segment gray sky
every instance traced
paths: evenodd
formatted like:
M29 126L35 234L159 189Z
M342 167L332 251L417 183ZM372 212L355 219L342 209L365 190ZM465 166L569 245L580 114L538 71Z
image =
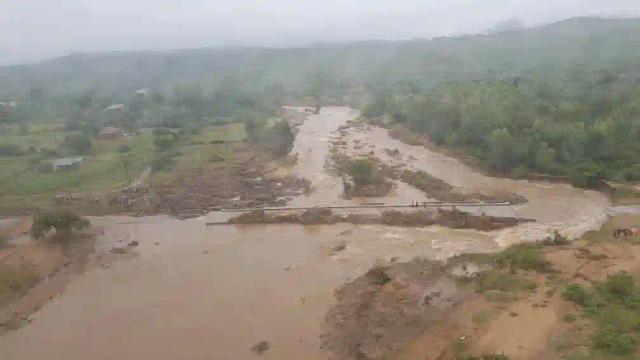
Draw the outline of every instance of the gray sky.
M381 39L406 39L479 32L488 29L498 22L513 17L520 18L527 25L544 23L579 15L640 16L640 0L345 0L341 1L321 0L18 0L0 0L0 64L12 64L37 61L71 53L120 50L163 49L245 45L288 46L322 42Z

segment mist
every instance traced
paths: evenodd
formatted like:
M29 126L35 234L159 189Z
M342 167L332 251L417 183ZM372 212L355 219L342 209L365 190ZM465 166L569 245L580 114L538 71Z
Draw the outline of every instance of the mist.
M0 65L34 62L71 53L150 49L154 50L228 46L258 46L281 47L297 46L323 42L341 42L367 40L396 40L479 33L492 28L498 23L514 18L529 26L555 21L574 16L632 17L640 15L640 3L634 0L601 1L597 0L570 0L556 1L552 5L533 0L489 0L481 2L466 0L437 1L433 0L422 1L414 0L399 2L372 0L327 1L311 0L275 0L264 2L253 0L186 0L178 2L165 0L63 0L52 2L48 0L5 0L0 5Z

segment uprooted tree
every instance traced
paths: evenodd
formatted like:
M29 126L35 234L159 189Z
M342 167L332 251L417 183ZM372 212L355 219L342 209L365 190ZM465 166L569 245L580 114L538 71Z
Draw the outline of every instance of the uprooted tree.
M54 229L56 239L61 240L67 240L72 237L75 232L80 231L89 227L90 223L86 218L81 217L74 213L68 210L57 210L55 211L43 212L34 216L31 231L31 236L36 239L44 238L49 232L50 230Z

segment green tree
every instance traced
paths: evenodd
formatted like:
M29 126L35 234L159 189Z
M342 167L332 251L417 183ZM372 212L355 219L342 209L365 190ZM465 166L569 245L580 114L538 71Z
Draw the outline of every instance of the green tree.
M87 135L81 134L70 134L65 137L63 144L63 146L70 150L71 152L76 154L85 155L89 153L91 149L92 145L91 140Z
M492 167L500 171L506 171L512 169L514 164L515 148L515 141L514 139L506 128L501 128L494 131L493 132L489 141L489 146L490 152L489 157L489 161Z
M356 187L361 187L370 184L373 180L373 166L371 162L368 158L360 158L352 161L349 166L348 173L352 178Z
M55 230L55 237L57 240L64 241L69 240L75 232L86 228L91 224L88 220L68 210L59 210L55 211L40 213L34 216L31 231L31 236L35 239L40 239L46 236L51 229Z

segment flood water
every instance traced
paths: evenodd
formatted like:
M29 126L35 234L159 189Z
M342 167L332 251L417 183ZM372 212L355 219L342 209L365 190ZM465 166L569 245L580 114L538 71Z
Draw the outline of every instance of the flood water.
M333 291L347 280L360 275L377 261L405 261L417 256L441 260L463 252L496 252L501 244L540 236L558 227L567 226L576 233L599 225L610 207L605 197L595 192L577 190L565 185L535 183L489 178L476 172L457 161L420 147L409 146L390 138L383 129L373 128L348 135L375 145L370 149L383 159L383 148L398 148L403 155L416 157L407 165L425 170L457 186L482 190L505 189L524 194L531 203L503 210L521 216L535 218L540 222L498 232L484 233L468 230L453 230L436 226L418 229L346 224L314 226L288 225L254 226L205 226L206 221L217 220L227 215L214 213L203 218L181 221L165 217L132 218L110 217L91 219L96 226L105 226L105 233L97 239L97 250L93 260L95 265L72 282L63 293L33 315L31 324L0 337L1 359L83 359L256 359L250 348L259 341L267 341L270 346L260 357L266 359L323 359L327 357L319 348L325 313L333 301ZM292 205L322 205L350 203L340 198L341 180L324 172L324 165L333 131L359 114L350 108L323 108L320 114L311 116L301 127L293 151L298 153L298 162L293 171L312 182L315 193L292 200ZM134 252L106 265L98 258L113 246L133 240L141 243ZM411 187L400 187L385 202L402 202L417 195ZM339 241L346 242L346 248L336 253L329 250Z

